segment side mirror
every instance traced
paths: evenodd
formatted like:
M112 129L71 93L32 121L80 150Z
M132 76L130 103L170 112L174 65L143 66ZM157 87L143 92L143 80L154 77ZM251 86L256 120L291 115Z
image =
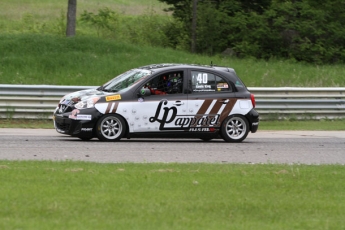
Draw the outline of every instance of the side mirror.
M137 95L139 96L137 97L150 96L151 94L151 93L150 89L146 88L144 88L140 89L140 90Z

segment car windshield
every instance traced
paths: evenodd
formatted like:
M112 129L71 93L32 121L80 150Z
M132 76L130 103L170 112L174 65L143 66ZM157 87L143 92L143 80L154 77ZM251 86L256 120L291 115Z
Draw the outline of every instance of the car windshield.
M127 89L131 86L137 83L143 79L147 76L151 74L151 71L147 70L139 69L132 69L114 78L97 89L108 92L117 92L122 91Z

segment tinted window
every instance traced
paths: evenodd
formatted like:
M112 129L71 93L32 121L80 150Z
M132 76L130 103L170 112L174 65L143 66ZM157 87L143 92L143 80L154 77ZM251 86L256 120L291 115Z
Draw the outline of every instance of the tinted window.
M191 85L193 93L204 92L220 92L224 91L231 92L232 90L231 86L228 83L224 78L215 75L211 73L196 71L192 71L191 74Z
M183 85L183 72L181 71L175 71L173 72L165 73L158 76L153 79L145 84L145 87L149 88L151 92L152 95L158 95L173 94L182 93Z

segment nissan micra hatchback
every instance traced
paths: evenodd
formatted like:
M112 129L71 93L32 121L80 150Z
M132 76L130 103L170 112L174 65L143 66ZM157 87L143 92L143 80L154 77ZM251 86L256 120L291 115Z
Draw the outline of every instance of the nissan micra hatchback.
M83 140L89 140L95 137L102 141L118 141L122 138L140 137L169 138L196 138L206 141L216 138L221 138L228 142L241 142L246 138L249 132L255 133L258 129L259 115L255 108L255 100L254 95L250 93L232 68L224 67L182 64L155 64L132 69L114 78L98 88L83 90L68 94L61 99L53 115L55 129L59 133L77 137Z

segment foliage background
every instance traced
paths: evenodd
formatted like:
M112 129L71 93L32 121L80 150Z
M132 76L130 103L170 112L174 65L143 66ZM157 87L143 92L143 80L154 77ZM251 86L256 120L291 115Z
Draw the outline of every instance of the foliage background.
M192 0L161 2L157 0L133 0L129 1L113 0L90 0L86 1L78 0L77 35L73 38L66 38L65 34L67 2L48 0L1 0L0 5L0 46L0 84L43 84L76 85L99 85L130 68L153 63L172 62L225 65L233 68L249 87L277 87L281 86L298 87L343 87L345 69L340 57L331 62L316 61L316 57L323 59L336 57L331 53L326 55L325 52L336 50L341 53L337 56L342 57L343 45L341 33L345 29L337 27L344 15L339 15L339 21L334 21L332 33L337 33L338 42L330 43L339 48L324 49L323 53L317 55L305 45L290 44L289 48L280 44L281 33L276 32L269 35L272 30L262 20L265 15L281 16L280 19L271 20L271 24L282 29L289 25L294 26L292 17L288 24L284 24L286 17L271 8L287 7L285 14L293 13L288 7L306 6L320 7L307 1L297 1L281 3L269 0L263 1L237 1L233 0L213 1L198 1L198 12L197 54L190 53L190 24L192 9ZM330 20L327 11L316 11ZM343 9L334 9L336 1L329 8L341 13ZM300 58L294 58L299 55L308 58L310 63ZM164 11L170 7L175 7L175 11ZM313 29L306 24L304 28ZM278 50L284 50L284 55ZM326 25L333 25L327 21ZM263 47L268 50L262 52Z
M255 0L251 1L235 0L222 0L202 1L198 0L196 35L197 33L196 48L198 53L215 54L229 50L230 54L239 57L253 57L261 59L282 58L311 63L343 63L345 59L345 31L344 27L345 19L345 1L339 0L322 1L318 0ZM192 5L193 0L158 0L172 5L171 10L176 21L182 25L186 36L190 35L190 26L193 14ZM185 45L189 43L190 38L182 41ZM176 43L183 47L177 40Z
M345 2L341 0L322 1L318 0L256 0L252 1L232 0L197 0L196 52L200 54L213 55L226 55L241 58L251 58L268 60L275 59L288 59L299 62L318 64L326 64L345 63L345 27ZM126 41L137 44L165 47L189 52L191 48L191 26L193 14L193 0L161 0L103 1L84 1L78 0L78 16L77 35L93 35L103 38L109 38L121 41ZM1 3L3 10L0 14L0 27L1 33L46 33L64 36L66 21L66 2L58 2L38 0L33 1L5 0ZM14 11L18 9L20 13Z

